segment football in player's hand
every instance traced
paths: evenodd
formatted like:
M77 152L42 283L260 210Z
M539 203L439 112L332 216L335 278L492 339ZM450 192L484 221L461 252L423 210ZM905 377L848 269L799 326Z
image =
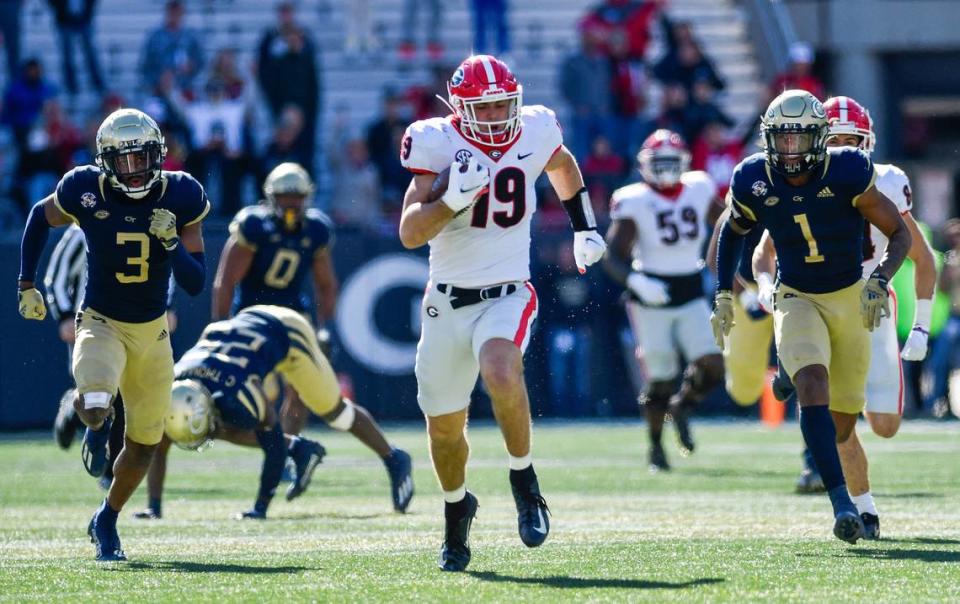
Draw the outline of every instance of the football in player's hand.
M441 171L433 182L431 190L426 201L428 203L434 202L440 199L446 192L448 187L450 175L450 166Z

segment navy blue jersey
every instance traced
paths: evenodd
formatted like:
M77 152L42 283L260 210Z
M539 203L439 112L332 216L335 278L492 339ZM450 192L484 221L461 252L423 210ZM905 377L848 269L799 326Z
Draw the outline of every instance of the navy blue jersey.
M88 274L82 307L90 307L110 318L124 322L141 323L156 319L166 311L171 267L169 256L156 237L148 233L152 211L157 208L166 208L176 215L178 233L186 226L202 220L210 206L202 186L191 175L181 172L163 172L160 185L142 199L135 200L112 188L97 166L82 166L69 171L58 183L55 193L55 204L82 229L87 245L86 255Z
M850 148L832 148L822 166L816 168L809 182L802 186L792 186L780 175L768 167L763 154L755 154L742 161L737 167L731 180L732 218L741 228L750 229L757 225L770 231L777 254L778 281L799 290L811 293L827 293L848 287L860 279L863 248L862 242L865 220L856 208L857 198L872 186L875 179L875 170L868 156L859 150Z
M261 381L287 356L290 345L288 330L281 320L268 313L255 310L242 311L231 319L215 322L207 326L196 345L184 354L175 367L176 379L194 379L200 381L213 396L221 421L241 429L252 429L259 425L264 416L266 402L258 387L250 381Z
M250 268L234 294L232 312L251 306L261 304L276 305L304 312L309 308L309 298L304 289L305 276L311 273L314 256L332 245L332 224L327 216L318 210L311 208L307 209L299 227L292 231L284 229L277 217L269 207L261 205L246 208L240 211L230 225L230 231L240 244L254 250L254 257Z
M744 280L753 283L757 282L753 271L752 260L754 251L762 238L763 233L763 229L759 228L753 228L745 237L737 271L740 277Z

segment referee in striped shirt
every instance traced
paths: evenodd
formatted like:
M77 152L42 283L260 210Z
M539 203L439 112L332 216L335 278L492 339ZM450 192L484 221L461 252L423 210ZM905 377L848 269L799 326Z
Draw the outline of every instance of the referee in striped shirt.
M75 315L80 310L87 277L86 242L82 230L76 225L71 225L64 233L52 252L44 279L48 307L52 316L58 323L59 338L68 345L68 371L72 372L72 355L75 338ZM73 403L77 391L71 387L63 394L54 426L54 436L57 443L63 449L69 449L78 430L84 427L74 410ZM114 405L115 417L111 431L109 446L109 462L99 485L107 490L113 478L113 465L123 446L124 430L124 409L121 396L118 392ZM176 316L172 311L168 311L169 332L173 332L176 327ZM172 301L174 283L172 279L168 301L168 309Z

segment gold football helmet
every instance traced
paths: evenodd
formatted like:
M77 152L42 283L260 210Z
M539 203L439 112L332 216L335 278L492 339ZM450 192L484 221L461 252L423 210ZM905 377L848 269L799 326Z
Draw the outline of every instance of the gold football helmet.
M150 116L136 109L124 108L111 113L99 127L96 137L97 154L96 162L108 179L110 185L133 199L140 199L146 196L160 180L162 163L167 151L164 138L157 124Z
M263 188L268 204L274 211L283 223L284 227L290 230L296 228L311 197L316 189L309 174L301 165L291 162L286 162L278 165L266 177ZM278 196L284 197L278 201Z
M824 161L826 154L826 142L829 126L824 106L814 95L804 90L787 90L773 100L761 119L761 132L767 161L770 167L788 176L800 175L812 169Z
M178 380L173 383L171 405L165 417L165 432L168 438L182 448L199 451L207 447L212 441L211 435L215 429L217 417L212 396L208 390L197 380Z

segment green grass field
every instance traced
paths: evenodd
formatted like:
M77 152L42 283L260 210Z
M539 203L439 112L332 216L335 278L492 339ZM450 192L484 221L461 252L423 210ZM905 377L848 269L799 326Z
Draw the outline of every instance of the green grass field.
M386 475L378 461L349 437L325 431L317 434L330 453L306 495L290 504L277 497L266 522L236 521L231 516L251 505L256 488L261 454L220 443L202 454L173 451L162 521L136 521L129 514L143 507L146 495L138 491L119 524L129 563L96 564L85 531L87 521L103 495L80 465L78 447L62 453L46 434L0 437L0 601L267 601L535 601L851 601L896 602L960 600L960 450L956 424L910 423L892 442L865 436L884 535L883 541L850 546L834 539L826 496L796 496L791 491L799 464L800 434L795 424L771 431L751 422L698 425L699 451L684 460L670 447L675 468L671 475L647 473L643 425L634 423L537 425L534 456L541 484L553 512L552 536L542 548L530 551L519 542L501 441L494 425L474 426L468 485L479 497L481 507L472 533L473 561L467 574L444 574L434 566L442 529L442 505L429 464L421 425L392 428L391 435L415 456L417 495L407 516L390 512Z

